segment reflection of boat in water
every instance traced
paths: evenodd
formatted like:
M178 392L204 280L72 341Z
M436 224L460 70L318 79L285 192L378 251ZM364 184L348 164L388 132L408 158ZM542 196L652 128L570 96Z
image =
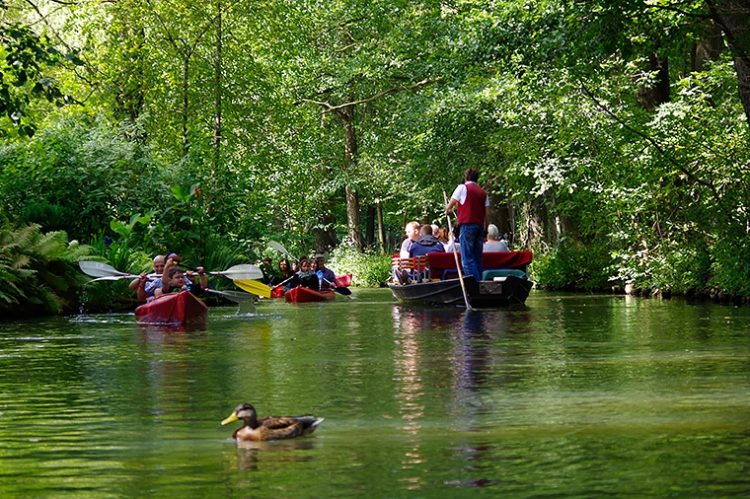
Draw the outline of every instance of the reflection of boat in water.
M481 281L477 282L472 276L464 276L463 282L469 304L475 307L497 307L511 305L523 305L533 286L533 282L528 279L526 272L527 266L532 260L531 251L514 252L484 253L483 258L484 271ZM460 279L452 277L457 274L454 255L445 253L432 253L425 256L421 262L416 259L395 259L399 268L412 270L416 269L425 276L421 281L403 284L389 283L388 286L395 298L403 302L433 304L464 304L464 297Z
M138 323L142 325L202 329L206 327L208 310L204 302L188 291L182 292L164 295L154 300L136 308L135 313Z

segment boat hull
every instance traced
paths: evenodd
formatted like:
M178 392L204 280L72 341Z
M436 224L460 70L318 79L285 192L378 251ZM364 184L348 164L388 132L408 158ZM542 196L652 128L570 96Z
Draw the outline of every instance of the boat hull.
M471 306L476 308L497 307L512 305L523 305L533 285L531 281L513 276L509 276L498 280L476 282L473 277L465 277L464 282L468 300ZM464 305L464 298L460 279L450 279L448 280L409 284L405 285L393 284L388 285L394 297L400 301L407 303L414 303L448 305L453 304Z
M183 291L179 293L168 294L140 306L135 309L136 318L139 324L171 327L204 328L207 322L208 308L204 302L188 291Z
M335 292L332 290L328 290L318 291L300 286L291 289L284 294L285 302L296 303L305 303L331 301L335 299Z

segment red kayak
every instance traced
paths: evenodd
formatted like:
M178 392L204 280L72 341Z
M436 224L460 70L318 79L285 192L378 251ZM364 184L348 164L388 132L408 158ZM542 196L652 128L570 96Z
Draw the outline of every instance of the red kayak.
M335 286L338 287L348 287L351 285L352 281L352 274L344 274L346 275L337 276L335 282Z
M335 282L335 286L338 288L349 287L352 282L352 274L344 274L346 275L337 276ZM271 290L271 298L278 298L285 297L284 284L275 286ZM307 300L310 301L325 301L321 299L322 300ZM329 300L333 298L327 298L324 300ZM288 299L287 299L287 301L293 301Z
M300 303L317 302L330 301L335 299L335 292L332 290L328 290L318 291L300 286L298 286L286 292L284 295L286 301L292 303Z
M183 292L167 294L136 308L135 313L137 321L142 324L179 327L201 328L206 326L208 308L204 302L188 291Z

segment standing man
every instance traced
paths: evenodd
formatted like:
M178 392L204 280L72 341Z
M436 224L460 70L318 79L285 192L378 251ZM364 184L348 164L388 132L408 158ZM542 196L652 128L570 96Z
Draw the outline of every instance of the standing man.
M484 233L487 222L489 199L485 191L477 185L479 171L471 168L464 171L464 183L456 187L446 208L446 214L450 215L455 207L458 207L459 242L460 244L463 270L465 274L473 276L478 283L481 279L482 269L482 257Z

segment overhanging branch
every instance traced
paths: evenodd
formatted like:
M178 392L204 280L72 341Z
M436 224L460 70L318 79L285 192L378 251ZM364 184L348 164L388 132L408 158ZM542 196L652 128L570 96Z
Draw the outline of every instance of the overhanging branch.
M368 103L379 99L387 95L403 91L411 90L431 84L439 80L439 78L433 79L427 78L406 86L402 85L392 87L367 97L339 104L332 104L330 102L304 98L300 100L303 102L318 105L324 108L322 113L334 113L340 110L354 107L360 104Z

